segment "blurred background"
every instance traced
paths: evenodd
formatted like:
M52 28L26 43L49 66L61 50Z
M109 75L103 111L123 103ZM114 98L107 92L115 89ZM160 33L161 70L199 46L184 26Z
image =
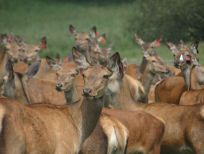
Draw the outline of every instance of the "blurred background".
M111 41L113 45L113 51L119 51L123 56L127 57L130 62L138 62L141 58L141 49L133 41L133 36L135 32L147 42L162 37L163 44L158 50L159 54L169 62L171 62L173 58L170 52L165 45L165 42L170 41L175 43L181 40L190 43L195 40L200 40L201 42L199 48L200 52L200 62L204 65L204 43L201 43L204 39L204 0L102 0L23 0L0 0L0 33L11 33L20 35L29 43L39 43L42 36L46 36L48 41L48 48L42 54L42 56L48 55L53 56L58 52L63 56L67 55L71 50L74 43L74 39L68 31L68 26L71 24L75 26L78 31L88 32L92 26L96 26L100 34L106 33L108 42L107 47Z

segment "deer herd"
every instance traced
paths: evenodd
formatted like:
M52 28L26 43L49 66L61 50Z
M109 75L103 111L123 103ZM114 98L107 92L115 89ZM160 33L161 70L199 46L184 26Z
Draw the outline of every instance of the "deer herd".
M139 153L148 154L158 154L162 153L166 154L187 153L204 154L204 67L199 64L198 42L194 42L190 47L182 41L176 45L168 41L167 46L172 54L174 59L174 65L170 65L166 64L156 51L160 44L161 38L149 43L144 42L136 33L134 36L134 40L141 48L143 55L142 60L140 65L134 64L128 64L127 60L122 58L118 52L114 53L110 47L105 48L106 40L106 34L99 35L95 26L88 32L78 32L74 26L70 24L69 29L70 34L75 40L72 50L72 54L62 60L58 55L55 59L48 56L41 59L39 55L47 46L46 36L42 38L40 43L35 45L26 43L20 36L9 34L0 34L0 41L0 153L5 154L121 154L135 154Z

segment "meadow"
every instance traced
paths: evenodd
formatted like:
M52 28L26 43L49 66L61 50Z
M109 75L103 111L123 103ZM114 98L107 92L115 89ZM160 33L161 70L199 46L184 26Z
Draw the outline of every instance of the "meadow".
M48 55L53 56L57 53L59 53L63 56L66 56L71 50L74 43L74 40L68 30L68 26L72 24L76 27L78 31L89 31L92 26L96 26L100 34L106 33L107 37L107 47L111 42L113 45L113 51L119 51L123 57L127 57L131 63L138 63L141 58L142 53L140 47L133 42L133 34L128 29L128 24L130 16L136 12L134 5L131 1L126 3L122 2L108 3L108 2L99 4L101 3L90 2L86 3L84 2L78 3L74 1L50 1L46 0L42 1L36 0L38 1L14 0L12 1L0 0L0 33L10 33L17 34L21 36L29 43L33 43L38 44L42 36L46 36L48 41L48 48L40 54L43 56ZM170 52L164 44L158 49L159 54L169 63L171 63L173 58ZM200 62L204 65L204 55L202 50L204 47L204 43L201 43L200 48Z

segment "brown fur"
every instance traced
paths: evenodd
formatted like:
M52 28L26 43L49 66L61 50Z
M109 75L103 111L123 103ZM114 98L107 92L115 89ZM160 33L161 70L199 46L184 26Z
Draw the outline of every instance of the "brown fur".
M171 104L163 103L155 103L144 105L134 104L128 101L123 102L125 101L123 100L127 99L125 95L121 95L120 93L111 96L109 102L111 103L113 99L115 102L114 106L111 107L135 111L140 110L150 113L154 116L163 121L164 121L165 125L165 131L164 136L162 140L162 148L166 154L169 150L169 153L174 153L188 147L189 148L193 149L195 152L199 154L204 152L202 147L203 147L204 140L203 142L204 137L203 135L204 135L203 131L204 129L204 124L203 111L204 106L180 106ZM130 93L131 93L129 89L125 89ZM120 95L120 97L116 96Z
M151 153L159 153L160 151L160 144L162 136L164 129L164 125L161 121L154 117L150 115L140 111L134 112L125 111L109 110L104 110L103 113L105 113L119 120L122 124L126 126L129 132L130 136L129 135L128 145L127 149L128 153L135 152L140 151L138 152ZM89 97L90 96L98 97L98 94L100 94L105 91L107 87L104 83L104 81L108 79L112 80L114 75L112 73L112 75L108 77L103 75L106 69L105 67L101 67L97 66L99 67L91 67L83 73L84 78L85 82L85 87L87 90L90 89L88 93ZM144 127L148 127L146 133L142 132L144 131ZM133 123L136 117L138 123ZM118 52L114 55L117 60ZM103 138L103 135L99 135L99 136ZM89 148L93 147L91 144ZM146 126L146 124L147 123L150 125ZM92 138L96 139L96 136ZM88 142L86 145L89 146ZM96 131L94 132L98 132L100 131ZM96 151L98 150L94 150L92 151ZM91 139L88 140L91 141Z
M204 89L198 89L200 90L195 90L185 91L182 95L179 102L180 105L189 105L200 104L204 104Z
M53 153L57 154L70 153L78 153L81 144L90 134L93 130L95 126L100 115L101 110L103 105L103 98L94 98L90 100L85 97L83 100L80 96L79 99L71 105L62 105L60 106L48 104L41 104L23 105L18 103L18 102L6 99L0 99L0 111L3 111L0 115L1 132L0 145L0 153L10 154L33 153ZM70 93L73 89L73 94L77 96L75 88L71 88ZM72 80L68 81L72 83ZM67 95L66 91L64 95ZM76 96L72 96L73 98Z
M112 118L113 117L118 120L128 129L129 135L127 149L127 153L133 153L137 152L150 153L159 154L160 152L160 143L163 135L164 129L164 125L161 121L146 113L141 111L137 111L133 112L128 111L112 110L104 109L102 114L108 115ZM84 143L82 149L82 153L87 154L91 151L95 153L105 154L106 152L101 149L103 149L107 148L109 144L108 144L110 136L106 136L108 135L112 135L110 134L105 135L105 131L98 126L95 129L91 135ZM100 142L100 147L97 146L98 142ZM133 122L136 118L137 122L133 123ZM146 131L144 132L144 127Z
M160 83L156 85L155 90L155 101L158 102L163 102L173 104L179 104L179 101L181 96L183 92L187 90L186 86L185 86L183 77L179 76L175 76L173 77L169 77L160 82Z

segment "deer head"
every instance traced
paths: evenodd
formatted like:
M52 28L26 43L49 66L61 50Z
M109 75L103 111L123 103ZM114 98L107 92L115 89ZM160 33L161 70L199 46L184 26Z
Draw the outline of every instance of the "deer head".
M56 90L61 91L71 91L69 90L73 87L74 79L78 73L79 72L75 69L71 69L67 70L66 69L62 69L58 71L57 70L56 76L57 74L57 79Z
M30 64L40 59L39 56L40 51L42 51L42 49L46 49L47 41L46 42L46 37L44 37L41 39L41 43L39 45L29 44L24 43L22 46L20 51L19 52L19 59L24 62L28 64Z
M92 66L88 67L88 69L83 72L82 75L84 79L84 84L83 95L88 97L89 98L98 98L102 97L105 93L105 92L107 85L109 77L112 75L112 72L105 67L100 65L98 66Z
M82 51L86 51L89 50L89 46L90 42L98 35L95 25L94 28L93 26L90 32L89 33L85 32L77 32L74 26L72 25L70 25L69 28L70 33L74 36L75 42L75 46L78 50Z
M168 42L170 43L167 43L168 48L169 48L172 53L174 57L174 63L175 67L179 68L183 68L187 66L194 65L198 65L197 50L197 46L196 48L194 43L191 47L192 48L190 48L181 41L179 45L175 45L175 44Z

